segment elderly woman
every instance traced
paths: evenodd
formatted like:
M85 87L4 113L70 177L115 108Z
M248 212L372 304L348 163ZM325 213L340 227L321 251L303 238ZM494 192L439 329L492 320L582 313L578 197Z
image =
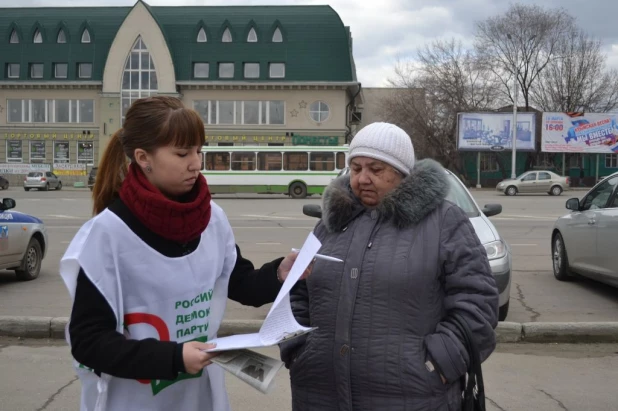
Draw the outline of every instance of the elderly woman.
M305 338L289 341L281 346L282 357L290 371L294 410L346 411L379 410L460 410L461 394L460 380L467 370L468 356L462 337L451 321L453 313L459 313L470 326L483 361L495 348L494 328L497 324L498 293L484 248L480 243L468 218L462 210L445 199L449 189L445 170L433 160L416 161L410 137L398 127L384 123L374 123L361 130L351 142L349 156L350 174L333 181L324 194L322 218L314 232L322 243L321 253L343 259L344 263L317 260L310 278L298 284L291 296L293 312L299 322L317 328Z

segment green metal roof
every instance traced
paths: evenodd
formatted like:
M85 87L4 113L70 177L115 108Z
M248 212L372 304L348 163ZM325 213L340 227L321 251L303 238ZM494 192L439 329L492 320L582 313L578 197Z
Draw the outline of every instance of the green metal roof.
M338 14L329 6L197 6L159 7L147 6L162 30L173 58L177 81L193 81L193 62L211 63L208 81L247 81L342 82L355 81L356 75L351 50L349 28L344 26ZM7 81L7 63L21 63L19 81L39 81L30 79L29 67L30 63L45 63L44 81L101 81L106 59L117 31L132 7L59 7L55 8L0 8L0 81ZM244 80L243 67L244 62L260 63L260 79ZM235 74L233 79L218 79L218 63L235 62ZM269 79L268 66L270 62L286 64L285 79ZM77 79L77 63L93 62L93 74L91 79ZM53 63L69 63L68 79L53 79ZM66 44L56 44L57 32L62 25L68 36ZM92 37L91 44L81 44L81 34L86 24ZM272 34L277 26L283 32L283 43L272 43ZM34 44L32 38L39 24L43 34L43 44ZM233 43L221 43L221 36L226 27L232 32ZM197 44L197 33L203 25L209 41ZM9 38L14 26L20 36L20 44L9 44ZM247 43L247 35L253 26L259 38L257 43Z

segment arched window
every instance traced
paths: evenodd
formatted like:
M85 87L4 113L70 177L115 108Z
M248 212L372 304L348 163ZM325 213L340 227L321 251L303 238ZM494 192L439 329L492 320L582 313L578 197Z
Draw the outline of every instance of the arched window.
M207 36L205 31L204 28L201 28L198 33L197 40L198 43L202 43L207 42Z
M228 29L230 28L226 28L222 36L222 42L232 42L232 35L230 30Z
M155 67L150 53L140 35L134 44L128 56L126 61L122 79L121 91L122 99L122 122L124 122L125 116L127 111L133 102L139 98L148 97L157 93L158 87L158 79Z
M248 34L247 41L248 42L258 42L258 39L257 34L254 28L251 28L251 29Z
M88 29L84 29L81 39L81 43L91 43L91 37Z
M36 43L43 43L43 40L42 35L39 29L36 29L36 30L33 37L33 42Z
M283 42L283 36L281 31L279 27L277 27L273 34L272 41L273 42L277 43L279 42Z
M57 42L58 43L65 43L67 42L66 35L63 29L60 29L59 33L58 31Z
M18 32L17 34L17 30L13 29L13 30L10 37L9 43L16 44L20 42Z

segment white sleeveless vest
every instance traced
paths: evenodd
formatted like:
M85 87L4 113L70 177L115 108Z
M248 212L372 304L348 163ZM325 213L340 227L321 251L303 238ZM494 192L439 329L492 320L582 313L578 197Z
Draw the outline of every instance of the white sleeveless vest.
M165 257L147 245L113 212L106 210L86 223L76 234L60 263L60 272L73 300L80 266L112 307L118 323L117 331L132 339L138 340L147 338L183 342L198 340L204 342L215 338L223 317L227 300L229 278L236 261L235 242L231 227L223 210L212 201L211 219L201 238L198 248L189 255L175 258ZM215 364L208 366L198 375L180 374L175 381L140 381L118 378L103 374L99 377L93 372L75 362L76 371L82 384L81 411L131 411L184 410L225 411L229 409L223 370ZM70 344L67 325L67 340Z

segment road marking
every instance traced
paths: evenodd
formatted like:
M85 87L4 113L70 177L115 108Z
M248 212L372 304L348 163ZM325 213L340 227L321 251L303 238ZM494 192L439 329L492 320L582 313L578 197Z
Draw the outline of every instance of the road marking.
M309 227L284 227L278 226L262 227L244 227L232 226L233 229L298 229L309 230L313 230L314 228L313 226Z
M277 242L258 242L260 243L256 243L256 245L263 245L267 246L266 245L270 246L271 245L281 245L281 243Z
M509 244L512 246L538 246L538 244Z
M537 219L544 220L549 218L554 219L556 219L560 217L544 216L539 216L519 215L510 215L504 214L501 216L505 217L518 218L522 218Z
M276 219L291 220L295 220L298 218L292 217L275 216L263 215L241 215L241 217L261 218L268 219Z

